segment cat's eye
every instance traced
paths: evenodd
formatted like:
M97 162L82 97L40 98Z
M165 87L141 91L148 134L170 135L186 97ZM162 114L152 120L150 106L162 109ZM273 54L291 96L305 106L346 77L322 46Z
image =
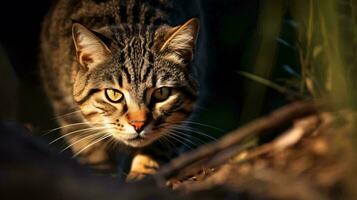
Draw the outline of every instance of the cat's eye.
M153 97L156 102L160 102L166 100L171 94L171 88L167 87L163 87L156 89L153 94Z
M108 100L114 103L116 103L120 101L123 97L123 94L117 90L113 89L106 89L105 91L105 95Z

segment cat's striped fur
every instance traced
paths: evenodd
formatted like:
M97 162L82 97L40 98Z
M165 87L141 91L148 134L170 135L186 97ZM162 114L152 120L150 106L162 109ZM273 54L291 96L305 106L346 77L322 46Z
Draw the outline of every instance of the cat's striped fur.
M182 25L172 26L169 19L170 3L163 0L59 0L54 6L44 21L41 39L41 69L45 87L49 96L55 112L58 116L73 112L70 116L59 118L58 123L63 126L61 130L72 149L82 162L92 164L98 162L108 163L108 150L104 144L108 140L114 140L119 143L138 148L149 145L169 132L171 124L179 124L188 117L192 110L198 93L197 83L193 77L190 64L193 56L198 29L198 19L191 19ZM108 96L108 90L122 98L114 103Z

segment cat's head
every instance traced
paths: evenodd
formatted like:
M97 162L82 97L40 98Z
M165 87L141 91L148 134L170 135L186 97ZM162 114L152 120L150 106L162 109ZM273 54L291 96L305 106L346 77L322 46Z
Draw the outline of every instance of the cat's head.
M165 25L157 27L137 25L133 26L123 25L119 27L104 28L101 35L77 23L73 24L72 31L77 60L74 64L74 81L73 94L74 100L78 103L83 115L92 126L105 128L104 134L108 134L120 141L132 147L142 147L147 145L164 135L187 118L192 111L197 95L197 84L192 76L190 64L192 60L199 27L198 19L194 18L180 26L172 27Z

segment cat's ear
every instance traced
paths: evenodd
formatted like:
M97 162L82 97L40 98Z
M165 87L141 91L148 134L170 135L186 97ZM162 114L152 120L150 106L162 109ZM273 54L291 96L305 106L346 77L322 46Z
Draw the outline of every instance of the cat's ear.
M85 67L89 68L103 62L105 60L106 60L111 53L109 49L104 43L101 39L100 39L91 31L82 25L78 23L74 23L72 26L72 35L74 43L76 49L77 59L80 64Z
M190 60L192 59L193 55L199 30L199 19L197 18L193 18L184 23L183 25L172 28L168 30L164 41L160 49L160 51L164 51L166 50L173 51L181 56L185 59Z

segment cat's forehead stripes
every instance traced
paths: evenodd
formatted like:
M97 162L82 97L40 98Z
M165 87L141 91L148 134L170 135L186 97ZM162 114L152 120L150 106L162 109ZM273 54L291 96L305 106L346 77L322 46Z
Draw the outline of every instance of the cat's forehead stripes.
M112 0L114 4L120 4L116 6L119 8L118 17L120 23L127 23L134 24L138 23L151 24L158 24L167 21L167 16L164 10L168 10L168 2L165 0L141 1L143 0Z
M187 77L182 77L188 73L186 64L187 65L181 57L174 52L165 52L158 54L158 52L154 50L155 41L155 29L151 26L144 27L139 24L135 26L130 26L123 25L119 28L121 32L113 31L117 33L115 39L123 46L118 56L119 66L120 67L123 79L130 84L137 86L141 84L157 85L157 77L166 76L173 76L172 79L181 79L183 83ZM170 66L172 67L163 71L159 69L162 66ZM155 61L156 65L154 67Z
M85 18L92 18L95 16L100 16L107 23L109 22L117 24L126 24L124 23L133 24L153 24L158 25L161 23L167 23L168 19L166 12L172 11L172 7L167 0L153 0L149 1L137 0L106 0L105 2L101 1L83 0L81 1L72 1L73 8L77 8L73 13L71 17L73 19L77 19L77 21L88 20ZM89 14L89 11L94 9L96 11Z
M152 78L152 74L154 58L154 53L152 49L154 42L154 35L153 31L150 31L151 27L144 27L140 25L129 27L127 26L119 29L125 32L121 33L126 36L124 38L118 34L117 34L115 39L119 41L123 46L118 56L119 66L122 72L122 75L127 82L131 84L139 85L141 83L146 83L147 79Z

